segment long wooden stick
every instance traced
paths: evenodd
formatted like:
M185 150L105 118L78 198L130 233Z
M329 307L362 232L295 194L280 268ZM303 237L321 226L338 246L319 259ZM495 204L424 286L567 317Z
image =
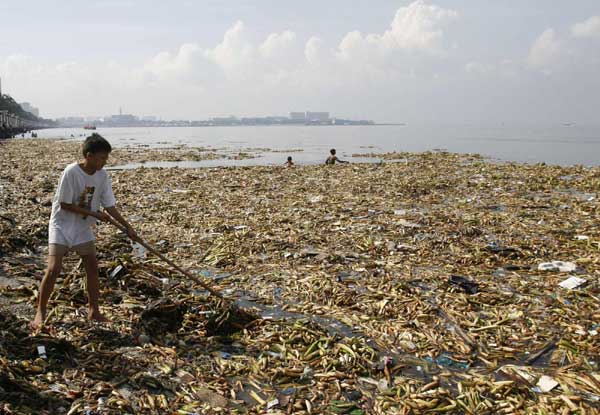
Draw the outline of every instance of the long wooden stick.
M138 237L138 241L134 241L139 243L151 252L169 265L176 270L200 285L205 289L215 296L221 299L226 300L222 294L212 288L195 276L188 271L182 268L173 262L163 255L142 239ZM107 214L110 223L126 234L127 234L127 229Z

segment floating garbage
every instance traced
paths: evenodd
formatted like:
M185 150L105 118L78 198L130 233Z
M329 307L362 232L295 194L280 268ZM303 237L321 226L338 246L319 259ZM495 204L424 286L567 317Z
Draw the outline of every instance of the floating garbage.
M551 377L544 375L539 378L539 379L537 383L537 386L540 392L545 393L549 392L553 389L559 385L559 383Z
M227 328L213 323L226 317L227 308L199 285L150 256L139 255L120 233L101 223L96 230L101 293L100 306L110 323L87 323L85 273L76 254L67 255L50 304L46 328L34 335L28 330L46 260L48 206L63 167L80 157L76 141L10 140L0 147L0 413L115 414L297 413L396 414L596 413L600 402L599 279L597 197L599 168L489 163L480 156L433 152L418 154L401 153L382 155L382 159L403 159L403 163L352 164L333 170L324 166L216 168L194 169L150 168L110 171L115 196L139 234L187 270L191 269L235 303L264 317L251 322L234 321ZM115 149L108 162L115 164L208 157L212 149ZM559 286L573 277L587 281L572 289ZM46 358L37 349L43 344Z
M569 272L573 272L577 269L577 265L571 262L555 261L550 262L542 263L538 264L538 270L543 271Z
M112 279L117 278L125 274L127 272L126 271L125 267L121 264L117 266L116 266L111 272L109 276Z
M140 244L136 242L132 242L132 255L137 258L142 259L146 257L147 253L147 249L143 246Z
M222 273L212 271L207 269L204 269L199 271L200 275L206 278L209 278L215 281L217 281L225 279L232 276L232 274L227 272L220 272Z
M558 284L562 287L564 288L572 290L586 283L587 281L583 278L572 276Z
M428 356L424 359L430 362L433 362L441 366L453 368L463 369L467 369L470 365L466 362L462 362L454 359L446 353L441 354L441 355L434 359Z
M45 359L47 359L46 350L44 346L40 345L41 346L37 346L37 350L40 357L40 358Z
M451 275L448 280L449 284L455 285L461 288L465 292L469 294L476 294L479 290L479 286L477 283L462 276L456 275Z

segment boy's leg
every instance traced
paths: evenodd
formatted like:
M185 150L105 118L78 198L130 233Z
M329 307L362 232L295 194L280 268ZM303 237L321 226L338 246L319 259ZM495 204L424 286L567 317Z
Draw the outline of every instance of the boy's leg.
M92 241L91 245L87 245L84 249L81 250L80 254L84 264L87 280L88 305L89 309L88 314L88 319L104 322L108 321L108 319L102 315L99 309L99 279L97 262L95 248Z
M36 314L31 324L32 329L38 329L43 323L46 317L47 308L47 304L54 287L56 280L60 274L62 266L62 261L64 256L67 251L67 247L60 245L51 245L49 248L49 252L45 274L40 285L38 303Z

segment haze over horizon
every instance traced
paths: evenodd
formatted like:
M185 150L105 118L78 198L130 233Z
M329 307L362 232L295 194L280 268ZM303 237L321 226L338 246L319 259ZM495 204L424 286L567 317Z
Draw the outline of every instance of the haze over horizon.
M558 122L597 123L600 100L600 3L596 0L569 2L435 0L398 1L382 0L376 3L359 0L350 8L342 0L333 0L323 4L314 0L291 4L270 0L217 2L116 0L70 1L25 1L0 4L0 72L2 92L40 108L41 116L53 118L71 115L105 115L118 113L119 106L127 113L174 118L201 119L232 114L240 116L286 115L289 111L330 111L332 116L388 122L416 122L535 123Z

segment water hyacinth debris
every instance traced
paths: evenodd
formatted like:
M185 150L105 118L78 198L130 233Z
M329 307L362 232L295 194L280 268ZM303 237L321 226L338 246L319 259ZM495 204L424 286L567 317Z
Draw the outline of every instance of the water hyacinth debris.
M85 292L77 256L67 257L51 303L48 333L32 336L26 331L44 262L48 209L42 201L51 196L62 166L77 157L76 144L64 141L28 141L27 147L17 140L2 145L0 213L12 221L0 219L0 283L0 346L0 400L6 413L35 413L264 413L272 401L271 413L333 413L337 410L374 414L465 413L598 413L600 375L598 365L599 231L597 225L598 199L580 198L560 186L570 186L582 195L598 192L599 168L486 163L480 157L445 153L401 154L406 163L371 165L317 166L192 169L146 169L111 172L114 189L125 213L140 215L140 234L186 269L210 270L213 275L231 274L209 282L230 300L248 299L248 307L269 315L233 330L208 329L227 309L202 286L153 257L134 258L129 243L111 226L99 225L97 246L101 273L102 309L112 322L98 327L85 322ZM566 273L538 270L538 264L556 259L577 265L577 270ZM454 274L478 286L474 295L447 280ZM544 394L532 392L544 375L559 383ZM572 274L588 282L571 291L558 285ZM514 248L511 253L488 248L490 234L501 248ZM109 279L111 272L122 264L128 272ZM47 359L41 359L36 348L44 344ZM574 178L566 182L557 179L566 174ZM114 154L126 161L127 154Z

